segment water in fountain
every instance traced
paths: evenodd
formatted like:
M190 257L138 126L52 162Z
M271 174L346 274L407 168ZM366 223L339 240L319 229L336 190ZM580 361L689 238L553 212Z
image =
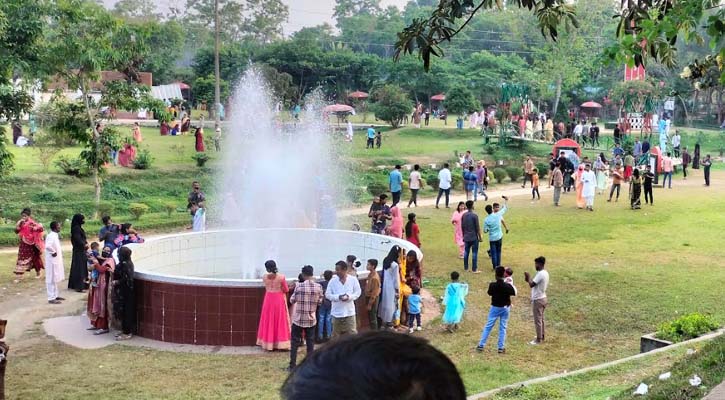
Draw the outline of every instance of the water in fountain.
M223 172L217 192L223 199L223 219L227 228L334 228L334 200L340 182L334 148L327 126L321 118L322 102L312 98L305 101L306 106L298 121L284 123L276 111L269 90L261 73L253 68L246 72L237 86L232 99L229 126L225 131L224 143ZM239 243L237 250L240 255L242 278L257 278L260 270L259 260L274 259L284 249L295 245L294 241L283 243L268 240L263 243L249 242Z

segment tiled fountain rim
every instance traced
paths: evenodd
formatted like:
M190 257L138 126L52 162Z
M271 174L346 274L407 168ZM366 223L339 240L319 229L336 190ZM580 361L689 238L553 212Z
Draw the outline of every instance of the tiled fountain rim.
M390 242L390 246L394 245L398 245L407 250L414 250L418 255L419 260L422 260L423 254L419 248L406 240L388 236L358 231L309 229L303 228L258 228L256 229L220 229L203 232L188 232L161 236L150 239L141 244L132 244L126 245L131 249L151 246L155 243L174 238L229 232L236 232L257 231L261 232L270 231L297 231L301 233L314 232L336 232L349 235L369 236L383 238ZM261 279L225 279L194 277L180 275L164 274L137 267L134 276L137 279L149 281L185 285L222 287L261 287L263 284ZM359 279L367 279L368 271L361 271L357 274ZM295 278L288 278L288 281L293 281ZM377 269L382 269L382 264Z

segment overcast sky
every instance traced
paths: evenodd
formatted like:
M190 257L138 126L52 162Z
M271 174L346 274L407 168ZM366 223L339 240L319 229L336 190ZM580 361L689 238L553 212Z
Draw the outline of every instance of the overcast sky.
M335 0L282 0L289 8L289 19L283 30L288 34L308 26L314 26L322 23L327 22L334 26L334 22L332 17ZM186 3L185 0L149 0L158 5L159 9L163 10L168 8L170 4L177 5L182 5ZM381 0L382 6L395 5L402 9L408 0ZM117 0L103 0L107 7L111 7L115 4Z

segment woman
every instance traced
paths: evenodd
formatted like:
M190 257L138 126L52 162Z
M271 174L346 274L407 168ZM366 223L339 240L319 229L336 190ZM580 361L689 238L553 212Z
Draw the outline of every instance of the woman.
M463 235L461 225L461 220L463 215L467 210L463 201L460 201L458 205L451 218L451 222L453 226L454 236L454 243L458 246L459 250L459 258L463 259L464 247Z
M378 316L385 327L391 328L396 318L397 305L400 291L400 268L397 260L400 252L400 247L396 245L392 247L389 253L383 261L383 275L381 297L378 312Z
M388 235L394 237L399 238L403 238L403 227L404 221L401 212L397 204L390 209L392 217L391 224L388 228Z
M408 216L408 221L405 227L406 240L420 248L421 247L420 236L420 232L419 227L416 222L416 214L411 212Z
M418 254L413 250L409 250L406 255L406 264L405 281L408 286L412 288L422 288L422 270L420 261L418 259Z
M125 223L121 225L120 234L115 242L117 248L127 244L134 243L144 243L145 241L137 232L133 227L131 223Z
M73 216L71 224L71 233L72 255L71 267L68 285L68 289L74 290L78 292L84 291L87 287L86 281L88 276L86 250L88 246L85 232L82 227L85 222L83 214L77 214Z
M169 125L166 121L162 121L160 127L160 135L163 136L167 136L169 133Z
M96 283L92 285L89 291L87 305L87 314L92 326L89 330L95 330L94 335L104 334L109 332L109 318L108 299L110 279L115 269L115 261L111 255L111 249L108 247L104 247L102 253L102 260L94 260L93 267L98 273L98 278Z
M545 135L545 139L547 143L553 143L554 135L554 126L553 122L551 119L547 120L544 126Z
M635 210L641 208L641 199L640 199L642 188L642 181L639 169L635 168L632 176L630 180L629 192L630 198L631 209Z
M204 152L205 148L203 138L203 131L202 127L197 127L195 133L195 137L196 141L195 144L195 148L197 152Z
M133 145L129 143L125 143L122 150L118 151L118 163L123 167L133 167L133 163L135 159L136 149Z
M576 195L576 204L579 209L583 209L585 205L585 200L583 196L583 183L581 180L584 170L584 165L579 165L576 173L574 174Z
M132 134L133 134L133 138L137 143L141 143L143 140L139 124L137 123L139 122L135 122Z
M127 247L122 247L118 252L119 263L115 268L113 272L113 308L114 316L121 321L121 334L116 337L116 340L127 340L132 337L136 330L136 311L134 287L134 266L131 257L132 251Z
M16 278L14 282L19 283L25 272L35 268L36 274L36 279L40 279L40 272L44 267L42 255L45 247L43 239L43 226L32 219L30 208L24 208L21 212L21 219L16 223L15 232L19 238L19 248L15 271Z
M597 181L597 189L600 195L606 190L607 186L607 176L608 166L607 161L603 153L600 153L594 165Z
M276 262L272 260L265 261L265 268L267 272L262 278L265 288L265 295L262 307L257 337L257 345L268 351L279 350L289 350L291 346L290 339L290 321L286 295L289 289L284 275L278 273Z
M186 117L185 116L182 120L181 129L181 133L184 134L188 132L189 132L190 128L191 121L190 118Z

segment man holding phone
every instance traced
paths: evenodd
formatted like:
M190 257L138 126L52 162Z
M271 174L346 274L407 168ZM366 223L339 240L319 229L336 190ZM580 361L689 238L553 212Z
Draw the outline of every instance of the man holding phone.
M331 308L333 337L337 337L349 334L357 334L356 321L356 314L354 301L361 295L361 288L359 282L355 276L348 275L348 264L344 261L338 261L335 266L335 276L329 281L325 296L332 304Z

